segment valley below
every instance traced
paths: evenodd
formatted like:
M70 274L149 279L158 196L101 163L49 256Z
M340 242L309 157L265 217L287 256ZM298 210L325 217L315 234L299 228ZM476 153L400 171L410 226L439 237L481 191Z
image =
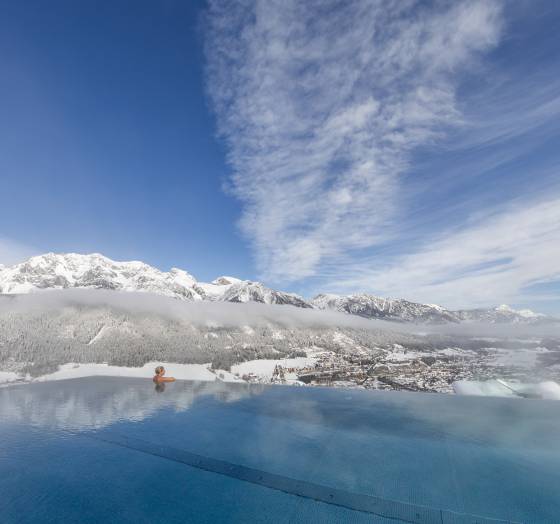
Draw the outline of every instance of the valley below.
M440 306L366 294L340 295L322 293L310 299L268 287L262 283L222 275L210 283L201 282L184 270L175 268L165 272L139 261L117 262L98 254L83 255L47 253L10 267L0 266L0 382L59 379L94 374L150 377L154 366L163 362L178 379L212 380L390 390L560 398L560 319L528 310L517 310L505 305L484 308L451 310Z
M92 374L109 374L152 377L151 363L165 362L170 374L186 379L234 381L252 383L451 393L489 394L505 396L555 396L560 380L560 338L553 333L539 334L532 326L470 326L468 330L446 329L436 326L398 324L366 319L340 313L309 310L288 306L247 303L184 303L166 297L89 290L80 292L59 291L2 298L0 313L0 381L57 379ZM550 384L544 394L538 387L527 390L526 384ZM472 336L477 331L485 332L485 336Z

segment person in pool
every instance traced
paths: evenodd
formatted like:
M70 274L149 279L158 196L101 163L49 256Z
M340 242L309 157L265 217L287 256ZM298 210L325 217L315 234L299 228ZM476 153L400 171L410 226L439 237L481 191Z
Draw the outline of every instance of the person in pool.
M157 384L168 382L174 382L176 379L173 377L166 377L164 376L165 372L165 368L162 366L158 366L155 370L155 375L153 378L153 382Z

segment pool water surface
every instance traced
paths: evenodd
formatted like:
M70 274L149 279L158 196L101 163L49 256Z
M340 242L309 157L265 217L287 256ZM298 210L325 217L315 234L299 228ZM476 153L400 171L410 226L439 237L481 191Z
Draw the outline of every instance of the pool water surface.
M560 513L560 402L553 401L467 397L431 394L177 381L158 393L149 379L93 377L0 388L0 512L5 523L66 522L131 522L263 522L487 523L498 522L559 523Z

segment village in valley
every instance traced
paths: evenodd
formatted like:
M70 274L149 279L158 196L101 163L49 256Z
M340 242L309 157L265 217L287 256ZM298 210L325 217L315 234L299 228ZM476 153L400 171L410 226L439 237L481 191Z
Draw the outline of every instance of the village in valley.
M245 372L246 362L232 367L232 371L241 380L252 383L262 383L359 388L366 389L415 391L453 393L453 382L464 380L486 380L499 378L504 380L525 381L536 372L540 379L560 380L560 365L545 366L552 354L558 356L557 352L538 346L523 350L513 350L497 348L466 349L450 348L428 352L407 349L396 343L392 350L382 349L373 351L368 348L356 348L352 351L335 352L318 349L307 352L307 358L288 358L276 361L267 361L269 366L253 366L252 370Z

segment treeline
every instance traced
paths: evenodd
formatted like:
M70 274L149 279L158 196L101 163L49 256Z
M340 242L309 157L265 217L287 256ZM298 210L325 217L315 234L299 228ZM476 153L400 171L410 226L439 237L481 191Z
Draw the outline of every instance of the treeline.
M229 327L195 326L187 320L182 321L155 314L129 313L107 307L71 306L48 311L4 312L0 315L0 370L17 366L35 376L56 370L58 365L70 362L83 363L108 363L112 365L135 367L150 361L163 361L181 363L212 363L214 368L229 370L233 364L249 360L303 356L311 349L326 350L335 352L360 350L373 351L392 348L395 343L407 348L424 351L450 346L450 340L445 337L425 337L379 330L313 327L292 329L271 325L251 327Z

